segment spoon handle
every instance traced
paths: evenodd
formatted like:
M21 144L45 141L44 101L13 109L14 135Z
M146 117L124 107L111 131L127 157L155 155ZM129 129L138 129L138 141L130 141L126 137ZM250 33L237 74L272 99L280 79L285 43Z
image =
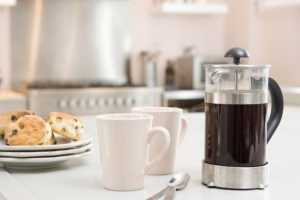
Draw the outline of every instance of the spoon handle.
M160 191L152 196L146 199L147 200L158 200L162 197L164 196L168 189L168 187L166 187Z
M165 194L164 200L174 200L175 199L176 189L175 187L171 187L169 186Z

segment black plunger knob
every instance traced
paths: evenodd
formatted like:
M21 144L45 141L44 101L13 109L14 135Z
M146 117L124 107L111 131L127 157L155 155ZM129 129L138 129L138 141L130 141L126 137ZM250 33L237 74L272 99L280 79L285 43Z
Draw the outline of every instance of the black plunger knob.
M243 58L248 58L249 56L249 54L247 50L240 48L233 48L229 50L225 55L225 57L232 57L233 59L234 64L239 65L240 63L240 59Z

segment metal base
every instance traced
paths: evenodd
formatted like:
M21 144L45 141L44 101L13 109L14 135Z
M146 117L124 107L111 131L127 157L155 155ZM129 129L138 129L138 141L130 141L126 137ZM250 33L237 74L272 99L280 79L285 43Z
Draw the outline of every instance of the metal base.
M203 162L202 175L202 183L208 187L212 187L228 189L246 190L255 189L263 189L267 187L268 183L268 175L269 169L267 164L263 166L255 167L230 167L217 165L213 165Z

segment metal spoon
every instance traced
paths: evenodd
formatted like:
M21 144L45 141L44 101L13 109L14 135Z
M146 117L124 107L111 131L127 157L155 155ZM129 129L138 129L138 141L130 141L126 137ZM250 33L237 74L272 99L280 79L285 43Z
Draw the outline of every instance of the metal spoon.
M185 173L180 173L182 174L178 174L173 177L169 182L169 186L174 186L176 189L176 191L180 191L185 189L187 186L191 177L190 176L189 174Z
M178 174L169 181L168 188L165 194L164 200L171 200L175 199L176 193L176 191L179 191L185 189L190 179L190 176L187 174Z
M168 186L164 188L164 189L147 199L148 200L157 200L164 196L166 193L170 191L170 189L175 188L172 190L181 191L179 190L184 190L188 184L188 183L190 179L190 175L186 173L180 173L178 174L177 174L173 177L171 179L168 184Z

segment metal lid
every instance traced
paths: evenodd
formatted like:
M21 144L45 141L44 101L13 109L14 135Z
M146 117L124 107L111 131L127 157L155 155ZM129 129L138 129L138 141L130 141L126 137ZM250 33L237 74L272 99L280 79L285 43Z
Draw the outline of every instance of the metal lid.
M207 103L224 104L257 104L268 103L268 93L266 89L262 89L240 90L239 87L239 72L242 72L244 70L267 69L271 67L270 65L240 65L241 58L249 58L249 54L246 49L238 48L231 48L225 55L225 57L229 57L233 58L233 64L227 64L223 65L217 64L213 65L207 65L206 68L214 69L214 68L230 70L234 70L233 71L235 78L235 89L229 90L218 90L206 91L205 100Z
M247 50L240 48L233 48L229 50L225 55L225 57L231 57L233 58L233 62L235 65L239 65L240 63L240 59L243 58L249 58L249 54Z
M227 58L233 58L233 64L228 64L222 65L218 64L214 65L214 64L206 66L207 67L223 68L230 69L228 68L237 69L245 69L264 68L269 68L272 66L270 65L242 65L240 64L241 58L249 58L250 56L249 52L245 49L239 48L238 46L227 51L224 57Z

